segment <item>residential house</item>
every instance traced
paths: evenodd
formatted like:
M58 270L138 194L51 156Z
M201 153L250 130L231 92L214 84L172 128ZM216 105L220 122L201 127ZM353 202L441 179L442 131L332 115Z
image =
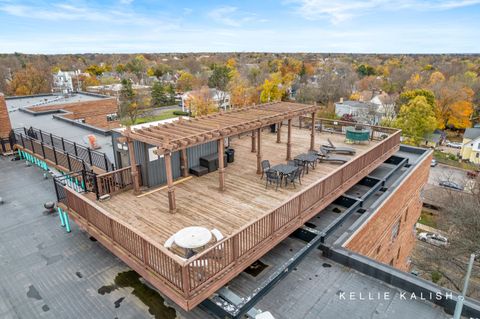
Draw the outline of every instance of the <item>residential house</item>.
M378 125L380 121L381 117L377 112L377 106L370 102L355 101L349 100L345 101L341 98L339 102L335 103L335 112L337 116L341 117L345 115L351 115L355 121L362 123L374 125Z
M462 148L460 153L462 160L466 160L476 164L480 164L480 128L476 127L474 128L467 128L464 134L462 144Z

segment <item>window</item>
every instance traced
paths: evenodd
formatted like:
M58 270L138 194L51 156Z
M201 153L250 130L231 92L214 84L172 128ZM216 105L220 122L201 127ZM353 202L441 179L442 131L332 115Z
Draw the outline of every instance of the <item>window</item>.
M400 225L400 220L398 220L395 224L392 229L392 241L396 239L399 233Z

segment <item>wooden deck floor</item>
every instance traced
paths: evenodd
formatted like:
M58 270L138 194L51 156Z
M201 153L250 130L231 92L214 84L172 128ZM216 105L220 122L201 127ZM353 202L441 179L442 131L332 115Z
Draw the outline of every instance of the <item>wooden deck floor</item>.
M231 138L231 145L235 150L235 162L228 165L225 172L226 180L226 188L225 192L220 192L218 186L218 171L199 177L194 177L176 185L177 214L168 213L168 200L166 188L138 198L130 191L115 195L108 201L97 203L109 212L133 226L142 235L161 244L174 233L187 226L203 226L210 229L215 228L219 229L225 236L229 236L253 220L267 213L302 189L337 169L341 165L329 163L321 163L302 178L302 185L297 185L296 190L290 185L287 189L283 187L275 191L274 187L265 188L265 183L256 172L256 153L251 153L251 137L246 135L240 138ZM282 143L276 144L276 135L265 129L262 134L262 149L263 159L268 159L272 166L281 163L285 163L286 151L286 127L282 131ZM294 128L292 132L292 156L307 152L310 144L310 130ZM316 133L316 147L326 143L328 137L338 146L345 145L343 135L324 133ZM366 152L377 143L373 141L366 144L353 146L357 151L356 157Z

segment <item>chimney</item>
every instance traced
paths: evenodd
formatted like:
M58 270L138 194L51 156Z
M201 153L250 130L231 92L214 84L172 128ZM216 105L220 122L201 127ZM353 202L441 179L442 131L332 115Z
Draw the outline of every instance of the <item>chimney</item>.
M343 104L344 100L343 97L341 97L339 103L342 104Z
M4 95L0 92L0 138L8 138L11 130L11 125L8 112L6 103Z

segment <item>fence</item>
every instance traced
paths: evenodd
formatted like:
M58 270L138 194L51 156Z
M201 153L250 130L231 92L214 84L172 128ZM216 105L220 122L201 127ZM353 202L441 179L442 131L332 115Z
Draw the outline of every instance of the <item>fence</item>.
M15 134L21 133L43 143L44 145L48 145L71 155L74 155L87 163L91 166L98 167L106 172L114 170L114 166L108 158L105 153L96 151L82 145L78 145L77 143L32 127L30 129L22 128L14 130Z
M106 173L97 175L98 195L99 196L106 194L114 194L128 189L132 187L133 183L131 166L129 166L124 168L113 171ZM140 170L140 165L137 165L137 170ZM139 173L139 177L141 176ZM141 180L140 183L141 186Z
M262 255L314 215L318 213L319 207L332 201L360 178L366 175L366 170L371 169L389 156L397 149L400 142L400 131L394 131L394 133L377 144L368 152L344 164L334 173L325 177L286 201L282 205L244 227L238 232L187 260L182 259L153 242L149 242L128 225L113 217L95 203L67 188L64 203L72 213L114 243L116 249L122 249L132 256L138 271L145 269L152 271L155 278L159 278L163 285L155 285L163 292L172 297L171 290L166 289L165 285L183 297L179 301L189 300L200 293L208 293L207 288L221 278L227 281L230 277L222 275L233 269L240 271ZM110 177L116 180L121 177L125 177L123 171L119 171Z
M47 144L27 135L20 131L15 130L13 135L15 140L15 143L23 149L31 152L31 153L41 157L45 160L56 165L60 169L70 172L74 172L83 170L87 171L91 171L91 166L82 159L76 156L57 148L54 146Z

